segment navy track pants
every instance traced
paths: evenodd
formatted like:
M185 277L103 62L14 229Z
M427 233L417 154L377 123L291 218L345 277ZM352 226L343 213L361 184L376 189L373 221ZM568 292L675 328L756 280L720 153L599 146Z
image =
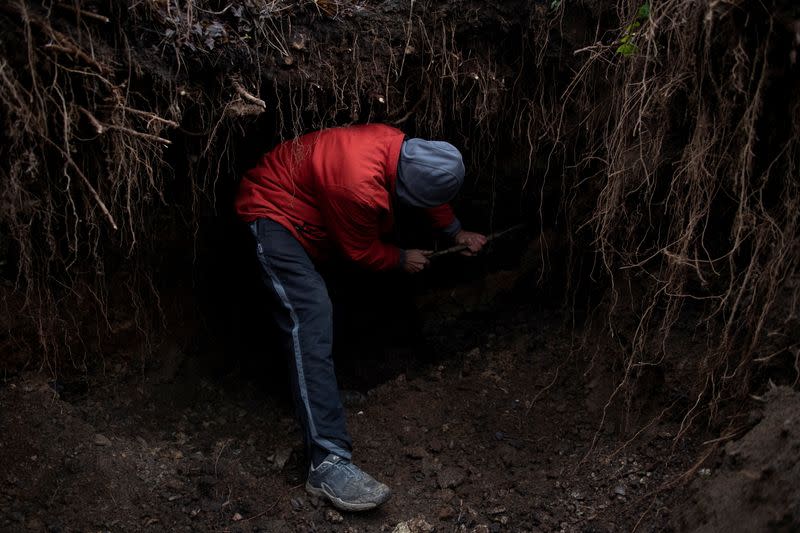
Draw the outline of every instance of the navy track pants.
M309 457L315 465L331 452L347 459L351 458L352 442L346 427L346 419L337 384L332 356L332 307L326 284L302 246L289 231L279 224L269 219L259 219L249 224L256 241L258 259L262 268L264 284L273 298L271 307L273 316L281 332L285 352L289 357L291 383L298 420L304 432Z

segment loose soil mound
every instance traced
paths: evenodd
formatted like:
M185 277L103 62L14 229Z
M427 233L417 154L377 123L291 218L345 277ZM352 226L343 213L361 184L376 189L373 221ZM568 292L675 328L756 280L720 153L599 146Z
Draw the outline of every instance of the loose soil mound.
M762 419L743 438L728 444L715 472L706 478L701 477L692 484L693 496L690 504L683 508L675 523L676 529L683 531L714 532L723 531L800 531L800 425L800 394L788 388L778 388L768 395Z

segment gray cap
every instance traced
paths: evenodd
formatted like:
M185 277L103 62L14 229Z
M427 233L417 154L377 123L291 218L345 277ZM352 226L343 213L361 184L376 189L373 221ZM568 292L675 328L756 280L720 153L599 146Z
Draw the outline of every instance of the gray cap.
M444 204L453 199L463 183L465 170L461 154L453 145L443 141L431 141L412 137L403 142L399 159L396 189L398 199L409 206L429 208Z

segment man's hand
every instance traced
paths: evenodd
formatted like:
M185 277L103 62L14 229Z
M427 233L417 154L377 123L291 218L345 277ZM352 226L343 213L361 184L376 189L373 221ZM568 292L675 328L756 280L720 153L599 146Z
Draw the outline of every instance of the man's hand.
M454 237L456 244L466 246L469 248L463 251L462 255L472 256L479 252L486 243L488 239L483 235L478 233L461 230Z
M403 270L408 273L416 273L425 269L430 263L428 256L433 252L414 249L406 250L405 255L405 261L403 265Z

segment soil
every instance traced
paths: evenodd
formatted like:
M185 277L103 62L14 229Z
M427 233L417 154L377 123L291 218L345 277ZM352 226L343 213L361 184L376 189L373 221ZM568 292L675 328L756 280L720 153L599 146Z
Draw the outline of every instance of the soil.
M442 327L427 341L440 352L433 362L408 364L402 373L362 394L350 394L349 426L356 445L354 458L364 469L391 485L394 497L379 510L361 514L339 513L304 492L302 445L283 393L265 390L264 383L240 372L216 379L186 360L174 376L139 375L129 379L93 379L75 383L54 382L32 372L4 382L0 391L0 453L4 459L0 490L0 529L11 531L434 531L599 531L662 530L675 513L676 491L658 491L662 485L688 469L693 459L687 440L673 443L678 424L667 420L654 424L633 441L599 425L599 408L581 377L586 362L572 356L562 321L552 314L517 308L488 320L479 314Z
M680 530L690 528L702 532L731 531L766 531L787 532L800 530L800 425L800 394L786 386L772 390L763 400L765 404L763 411L752 412L751 419L760 421L739 440L728 443L714 468L706 468L692 484L692 497L675 518L675 527Z

